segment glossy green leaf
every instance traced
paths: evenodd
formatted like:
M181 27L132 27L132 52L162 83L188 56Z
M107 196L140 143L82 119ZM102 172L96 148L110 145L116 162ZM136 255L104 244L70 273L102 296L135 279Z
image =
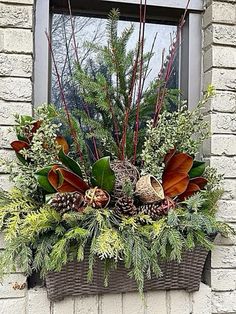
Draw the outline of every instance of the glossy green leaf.
M193 165L189 173L189 177L192 178L203 176L201 175L203 174L205 170L206 164L205 162L198 161L194 161Z
M28 163L26 159L21 155L23 154L17 153L16 154L16 155L18 159L21 163L25 165L26 164Z
M103 157L95 162L92 167L92 175L91 182L93 186L97 186L107 191L107 192L111 192L113 190L115 183L115 176L114 172L111 168L110 163L110 157Z
M58 155L58 156L60 160L63 164L65 166L76 174L82 178L82 172L80 167L78 163L64 153L63 149L61 149Z
M53 193L57 192L55 190L49 182L48 179L48 174L52 167L53 166L49 166L42 169L35 173L35 176L37 180L39 185L47 192L49 193Z

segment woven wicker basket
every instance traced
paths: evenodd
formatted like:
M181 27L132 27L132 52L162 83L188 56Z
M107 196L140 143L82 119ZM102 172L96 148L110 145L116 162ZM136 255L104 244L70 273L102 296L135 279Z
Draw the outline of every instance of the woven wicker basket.
M86 254L84 261L79 263L76 261L68 263L60 272L52 272L47 275L46 279L46 283L48 298L53 301L61 300L65 297L69 296L88 295L108 293L119 293L135 291L138 289L135 281L129 277L127 271L122 263L120 263L117 269L111 272L108 287L104 287L103 273L104 274L102 261L98 261L94 267L93 283L88 283L87 281L88 259ZM173 262L163 263L160 265L163 273L162 277L145 281L144 291L157 290L183 289L190 292L197 291L199 288L203 269L208 253L205 249L199 247L191 251L187 251L183 254L182 263Z

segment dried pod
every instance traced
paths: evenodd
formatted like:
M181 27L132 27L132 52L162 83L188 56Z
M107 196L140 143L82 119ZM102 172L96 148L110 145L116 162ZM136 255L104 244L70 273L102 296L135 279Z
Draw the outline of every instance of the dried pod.
M103 208L107 206L109 204L110 200L110 195L105 191L97 187L93 188L91 188L86 191L85 194L85 201L86 203L94 208Z
M141 177L138 181L136 185L135 195L144 203L153 203L164 199L164 192L163 188L161 184L154 176L150 175L146 175Z

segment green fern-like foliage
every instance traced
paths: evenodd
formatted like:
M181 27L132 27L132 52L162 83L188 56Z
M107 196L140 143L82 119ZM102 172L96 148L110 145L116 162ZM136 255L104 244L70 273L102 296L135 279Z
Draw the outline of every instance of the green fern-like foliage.
M116 268L118 263L122 260L130 275L136 280L139 290L142 294L145 278L159 277L161 275L160 262L174 260L180 262L184 251L193 249L197 246L202 246L208 250L213 248L212 238L219 232L225 236L233 232L228 225L218 221L212 211L220 194L219 190L215 190L202 192L196 194L178 205L176 209L169 211L168 215L154 221L147 215L140 215L129 217L118 217L112 209L96 209L88 207L81 213L71 211L61 214L48 205L37 203L30 198L25 198L22 192L16 189L11 192L0 191L0 211L2 222L1 229L5 235L6 249L0 252L0 265L2 273L14 271L18 267L28 275L35 271L40 272L43 277L50 271L60 271L64 265L73 260L80 262L87 258L89 263L88 280L93 281L93 270L98 258L104 263L104 284L107 285L109 281L109 274L112 269Z

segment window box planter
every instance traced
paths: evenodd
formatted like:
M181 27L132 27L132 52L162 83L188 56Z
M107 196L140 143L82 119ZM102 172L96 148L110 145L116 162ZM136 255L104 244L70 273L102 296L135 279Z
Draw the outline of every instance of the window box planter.
M112 271L109 277L109 285L105 288L103 275L104 273L104 265L101 260L97 260L94 269L92 282L88 282L87 278L88 266L88 254L86 254L83 262L71 262L64 266L60 272L51 272L46 275L46 286L49 300L58 301L68 296L91 295L109 293L121 293L137 291L137 284L134 279L133 279L128 276L128 272L123 263L118 263L117 269ZM185 251L182 257L182 261L179 263L175 261L159 263L162 271L162 276L158 278L154 277L149 280L145 279L144 291L182 289L191 292L198 291L201 280L203 268L208 254L207 250L201 247L198 247L191 251Z

